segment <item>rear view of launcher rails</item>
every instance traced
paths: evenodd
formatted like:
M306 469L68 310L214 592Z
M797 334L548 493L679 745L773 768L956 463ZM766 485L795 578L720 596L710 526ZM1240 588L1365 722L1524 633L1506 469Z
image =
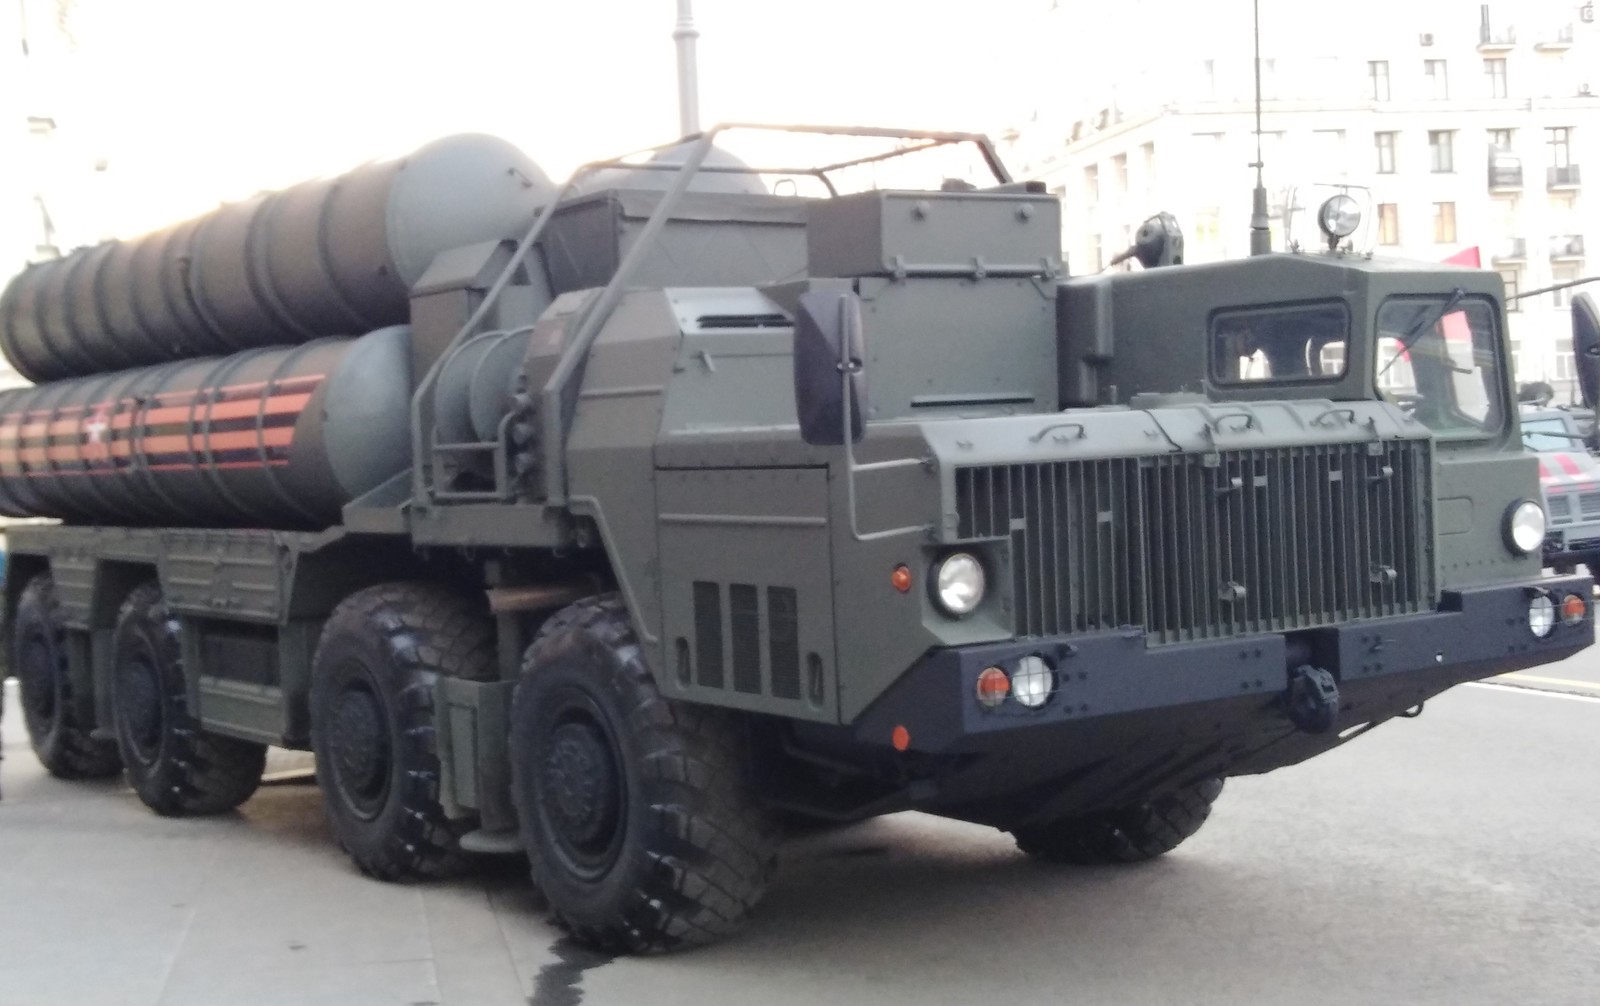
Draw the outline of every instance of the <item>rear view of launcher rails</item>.
M0 514L58 520L10 528L4 646L35 752L58 777L125 776L143 801L162 815L226 812L256 790L268 744L314 750L330 826L359 868L383 879L448 872L479 854L523 851L559 919L581 940L614 950L649 951L705 944L737 929L769 884L784 822L921 810L1007 830L1025 853L1051 862L1133 862L1166 853L1202 826L1227 777L1287 766L1346 742L1459 682L1563 658L1594 641L1587 576L1541 576L1537 464L1519 452L1499 278L1492 272L1378 261L1341 250L1350 208L1325 207L1329 250L1186 266L1172 219L1152 218L1132 251L1146 268L1070 278L1063 264L1058 199L1009 177L985 138L959 133L740 127L745 134L846 143L850 156L764 174L722 151L717 129L644 157L589 166L558 190L522 152L488 136L451 137L407 157L255 198L137 240L110 242L23 271L0 297L0 349L36 387L0 393ZM842 193L846 179L961 150L991 179Z

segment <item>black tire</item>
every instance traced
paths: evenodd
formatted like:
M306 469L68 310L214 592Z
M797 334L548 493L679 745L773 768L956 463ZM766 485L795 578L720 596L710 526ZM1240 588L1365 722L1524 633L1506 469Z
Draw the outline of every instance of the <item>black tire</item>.
M1224 787L1222 779L1214 779L1197 785L1180 789L1129 807L1079 818L1065 819L1014 829L1013 834L1021 851L1047 861L1086 865L1141 863L1168 853L1195 834L1208 819L1212 805Z
M52 775L65 779L101 778L115 775L121 767L115 742L92 738L93 722L85 722L68 668L65 630L62 624L50 573L38 573L28 582L18 599L12 630L11 668L19 680L21 704L32 747L39 760Z
M128 783L147 807L164 816L206 815L228 812L248 800L259 786L266 759L266 745L207 733L189 712L187 689L182 665L177 619L169 612L158 584L148 582L132 591L119 610L113 641L113 686L118 744Z
M559 920L576 939L607 952L659 952L716 942L736 931L763 895L775 867L779 835L773 816L760 806L750 785L748 736L743 721L728 711L670 701L660 695L642 658L624 606L614 594L575 603L552 617L527 651L513 703L511 742L514 799L535 882Z
M440 802L440 769L434 721L434 689L439 675L475 680L492 680L496 672L493 626L482 606L433 584L407 582L374 586L353 594L336 608L325 626L314 658L311 701L312 739L327 819L340 844L363 872L387 881L453 872L465 864L458 838L475 825L471 820L449 820Z

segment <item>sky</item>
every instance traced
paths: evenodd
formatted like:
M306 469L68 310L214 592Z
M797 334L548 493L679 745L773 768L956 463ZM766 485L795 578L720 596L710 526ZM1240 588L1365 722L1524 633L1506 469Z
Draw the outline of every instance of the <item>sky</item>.
M516 142L558 180L582 162L670 140L678 133L673 0L77 0L69 23L76 52L55 73L26 85L48 93L24 97L58 119L60 144L80 161L104 160L108 166L96 203L107 233L129 236L207 210L218 202L413 149L433 138L462 131L492 131ZM744 0L696 0L702 121L818 122L997 131L1031 105L1019 94L1036 39L1029 29L1049 0L807 0L802 4ZM37 7L54 0L22 0Z

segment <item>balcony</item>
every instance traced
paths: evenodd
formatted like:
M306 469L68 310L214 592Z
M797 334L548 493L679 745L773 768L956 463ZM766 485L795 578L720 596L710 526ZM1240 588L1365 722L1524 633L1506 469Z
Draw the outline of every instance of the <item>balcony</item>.
M1523 170L1520 157L1496 150L1490 152L1488 167L1488 185L1490 190L1496 192L1515 191L1523 188Z
M1508 26L1495 28L1485 24L1480 27L1480 40L1478 46L1478 50L1485 53L1496 52L1504 52L1515 48L1517 40L1515 28Z
M1562 167L1551 167L1547 169L1547 188L1552 191L1576 189L1580 187L1580 172L1578 164L1570 164Z
M1490 254L1492 261L1499 263L1518 263L1525 262L1527 258L1526 240L1522 238L1510 238L1501 240L1491 247Z
M1582 260L1585 255L1584 239L1582 235L1563 235L1550 237L1550 259L1555 260Z
M1563 26L1543 32L1533 45L1535 49L1541 51L1563 51L1570 48L1574 43L1574 29L1571 23Z

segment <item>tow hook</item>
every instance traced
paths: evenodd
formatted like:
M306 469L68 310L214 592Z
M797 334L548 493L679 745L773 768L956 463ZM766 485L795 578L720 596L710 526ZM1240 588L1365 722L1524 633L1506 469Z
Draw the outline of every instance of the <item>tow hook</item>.
M1309 665L1303 665L1293 671L1286 697L1287 714L1290 720L1298 729L1311 734L1326 734L1334 727L1340 706L1340 697L1337 681L1328 670Z

